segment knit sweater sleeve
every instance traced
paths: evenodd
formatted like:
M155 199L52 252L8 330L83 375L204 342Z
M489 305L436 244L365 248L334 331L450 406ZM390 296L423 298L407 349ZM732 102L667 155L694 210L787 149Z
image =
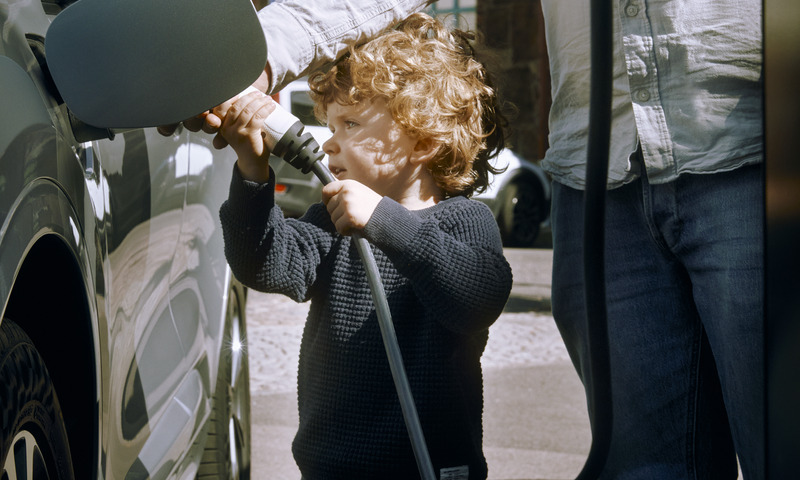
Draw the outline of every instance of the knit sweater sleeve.
M286 219L275 203L275 175L271 170L269 183L260 184L244 180L235 165L228 200L220 207L220 217L222 226L226 258L236 278L250 288L268 293L282 293L299 302L308 300L317 279L318 268L335 239L335 230L325 209L321 204L313 205L302 219Z
M387 255L401 274L409 278L417 295L435 315L444 327L459 333L469 333L488 328L501 313L510 293L512 281L511 269L503 254L498 227L490 210L483 203L459 197L447 201L448 206L435 215L420 217L389 198L382 199L364 230L364 235Z

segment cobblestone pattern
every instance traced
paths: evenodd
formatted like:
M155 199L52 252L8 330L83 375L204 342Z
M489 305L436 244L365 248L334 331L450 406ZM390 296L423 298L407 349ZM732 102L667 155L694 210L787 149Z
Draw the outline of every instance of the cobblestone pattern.
M308 304L298 304L282 296L249 291L248 295L247 308L251 392L254 396L293 392L296 388L297 365L303 325L308 312ZM568 361L568 356L551 316L544 313L525 312L521 313L504 313L491 328L489 339L482 361L485 370L524 366L535 366Z

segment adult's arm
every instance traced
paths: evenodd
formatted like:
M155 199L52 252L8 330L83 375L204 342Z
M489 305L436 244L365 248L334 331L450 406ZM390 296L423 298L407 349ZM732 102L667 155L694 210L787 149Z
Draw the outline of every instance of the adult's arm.
M272 3L261 9L258 14L266 40L268 55L267 59L269 84L268 93L276 92L290 82L332 62L345 52L350 43L364 43L380 32L428 5L432 0L285 0L278 3Z

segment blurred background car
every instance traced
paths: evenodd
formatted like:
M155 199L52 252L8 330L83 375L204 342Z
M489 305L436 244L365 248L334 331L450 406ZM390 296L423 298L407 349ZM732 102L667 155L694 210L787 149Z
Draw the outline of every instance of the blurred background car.
M113 132L84 125L71 116L49 74L44 42L49 23L70 2L51 0L0 0L0 107L5 114L0 119L0 410L0 479L79 479L250 478L250 411L249 366L246 349L245 290L232 276L224 258L218 208L225 199L235 158L231 149L215 150L208 135L180 130L168 138L151 129Z
M498 223L505 247L530 247L535 246L543 228L549 228L551 189L550 179L538 164L522 158L509 149L504 149L494 161L494 166L505 169L501 173L494 175L487 190L472 197L487 204L491 209ZM310 174L304 174L279 158L273 156L269 162L276 174L276 202L287 216L298 217L305 213L309 206L320 201L322 184L316 177ZM331 135L330 131L315 118L307 80L295 80L274 96L281 105L300 119L321 146Z

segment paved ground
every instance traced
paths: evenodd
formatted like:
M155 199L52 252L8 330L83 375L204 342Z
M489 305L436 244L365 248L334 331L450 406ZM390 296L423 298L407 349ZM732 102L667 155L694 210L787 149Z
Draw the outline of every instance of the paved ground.
M552 251L547 249L506 250L514 275L514 288L505 312L490 330L489 342L483 358L485 394L484 429L484 447L489 465L489 480L544 479L574 479L583 466L591 441L583 391L571 365L550 314L549 285ZM308 306L296 304L281 297L250 292L247 306L253 416L253 479L258 480L298 480L300 475L289 451L297 425L296 400L296 370L301 332Z

